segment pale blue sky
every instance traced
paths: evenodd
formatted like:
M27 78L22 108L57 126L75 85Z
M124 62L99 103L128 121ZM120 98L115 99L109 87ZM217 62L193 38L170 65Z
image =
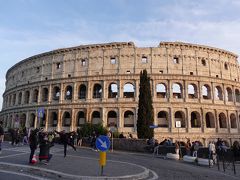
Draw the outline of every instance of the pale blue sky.
M23 59L33 55L54 49L92 43L99 43L119 41L132 41L138 46L157 46L160 41L181 41L207 45L222 48L240 54L240 11L240 0L0 0L0 94L3 94L5 87L5 76L7 69ZM0 98L0 110L2 105L2 98Z

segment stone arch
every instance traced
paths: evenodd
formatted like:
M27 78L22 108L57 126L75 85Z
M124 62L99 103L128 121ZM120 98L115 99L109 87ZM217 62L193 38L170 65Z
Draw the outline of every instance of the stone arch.
M167 88L166 84L162 83L160 83L156 85L156 88L157 98L167 98Z
M22 93L21 91L18 95L18 105L20 105L22 101Z
M235 89L235 94L236 102L240 103L240 93L239 89Z
M38 102L39 91L36 89L34 89L33 93L33 97L32 101L36 103Z
M182 111L176 111L174 115L175 121L173 122L180 121L181 121L181 128L185 128L186 127L185 116L184 112ZM175 122L175 126L176 128L176 124Z
M78 99L86 99L87 89L85 84L82 84L79 86Z
M124 127L134 127L134 112L130 111L132 110L128 110L124 112Z
M215 120L214 116L212 112L207 112L205 116L206 126L208 128L215 128Z
M102 123L101 116L101 115L100 111L96 111L96 110L92 112L92 119L91 120L92 124L97 124Z
M215 96L216 100L223 100L223 92L221 87L220 86L216 86L215 89Z
M211 89L209 85L208 84L204 84L202 87L202 95L203 99L211 99Z
M48 87L47 89L46 87L42 89L42 102L47 102L48 100L49 92Z
M227 128L227 119L225 114L224 113L220 113L219 116L219 127L222 128Z
M108 98L117 98L118 96L118 85L115 83L111 83L110 85L109 83L108 92Z
M60 95L61 91L59 86L54 86L53 89L52 97L54 99L52 100L59 101L60 97Z
M26 127L26 114L24 113L20 115L20 122L19 127L24 128Z
M178 83L173 83L172 87L173 93L173 98L174 98L178 99L183 98L183 89L182 84Z
M24 99L24 104L29 104L30 94L31 93L27 90L26 92L25 90Z
M35 124L35 120L36 116L35 113L31 113L30 116L29 123L29 127L32 128L33 128Z
M161 127L169 127L168 116L168 112L164 111L160 111L157 116L158 126Z
M50 114L49 123L48 121L49 127L57 127L58 121L58 112L54 111L53 110Z
M200 113L196 111L192 111L194 112L191 112L191 127L194 128L200 128L201 126L201 124Z
M127 83L125 83L123 89L123 97L126 98L134 98L135 96L135 88L133 84L129 82Z
M77 117L76 126L79 126L77 127L82 126L86 123L86 116L85 112L81 110L82 111L80 111L77 113Z
M189 99L193 99L198 98L198 94L197 85L193 83L189 84L188 85L188 97Z
M237 128L237 119L235 114L233 113L231 113L230 118L230 127L233 128Z
M102 98L102 86L100 84L96 83L95 85L94 83L93 90L93 98Z
M115 125L113 126L117 126L117 113L114 111L112 110L108 112L107 117L107 126L109 127Z
M228 102L232 102L233 100L233 93L231 88L227 87L226 90L226 98Z
M69 86L66 86L65 91L65 100L72 100L73 94L73 89L71 85L67 85Z
M67 111L66 110L63 114L62 119L62 126L65 127L70 127L71 123L71 113Z

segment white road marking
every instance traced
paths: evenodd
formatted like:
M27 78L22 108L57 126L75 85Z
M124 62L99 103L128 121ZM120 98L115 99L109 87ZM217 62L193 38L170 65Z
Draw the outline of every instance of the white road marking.
M28 153L20 153L18 154L14 154L5 156L1 156L0 159L4 158L17 156L26 154Z
M47 178L43 178L35 176L22 173L15 172L3 170L0 170L0 172L8 174L12 174L20 176L23 176L31 178L38 180L49 180Z

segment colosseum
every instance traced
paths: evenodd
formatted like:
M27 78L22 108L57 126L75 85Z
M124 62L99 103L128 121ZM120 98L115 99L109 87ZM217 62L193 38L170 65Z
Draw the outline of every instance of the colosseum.
M136 136L136 127L138 103L140 71L146 69L150 77L154 111L155 135L159 140L166 138L186 140L188 138L201 141L205 144L210 140L220 137L230 143L240 139L240 68L237 60L238 56L226 50L200 45L178 42L161 42L158 47L137 47L131 42L113 43L86 45L55 50L30 57L19 62L8 70L6 76L6 89L3 95L3 106L0 115L6 129L10 127L42 127L49 131L55 129L60 130L64 129L70 131L75 130L83 124L89 122L94 124L101 123L105 126L116 126L119 132L130 133ZM181 127L176 128L176 121L181 121Z

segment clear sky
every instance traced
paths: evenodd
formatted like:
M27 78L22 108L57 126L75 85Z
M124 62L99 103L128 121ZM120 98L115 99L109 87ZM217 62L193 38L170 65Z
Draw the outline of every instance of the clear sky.
M212 46L228 50L240 55L240 0L0 0L0 94L2 95L5 89L5 75L7 70L12 66L21 60L36 54L55 49L85 44L111 42L118 41L133 41L136 46L157 46L160 41L181 41ZM0 98L0 110L2 106L2 98Z

